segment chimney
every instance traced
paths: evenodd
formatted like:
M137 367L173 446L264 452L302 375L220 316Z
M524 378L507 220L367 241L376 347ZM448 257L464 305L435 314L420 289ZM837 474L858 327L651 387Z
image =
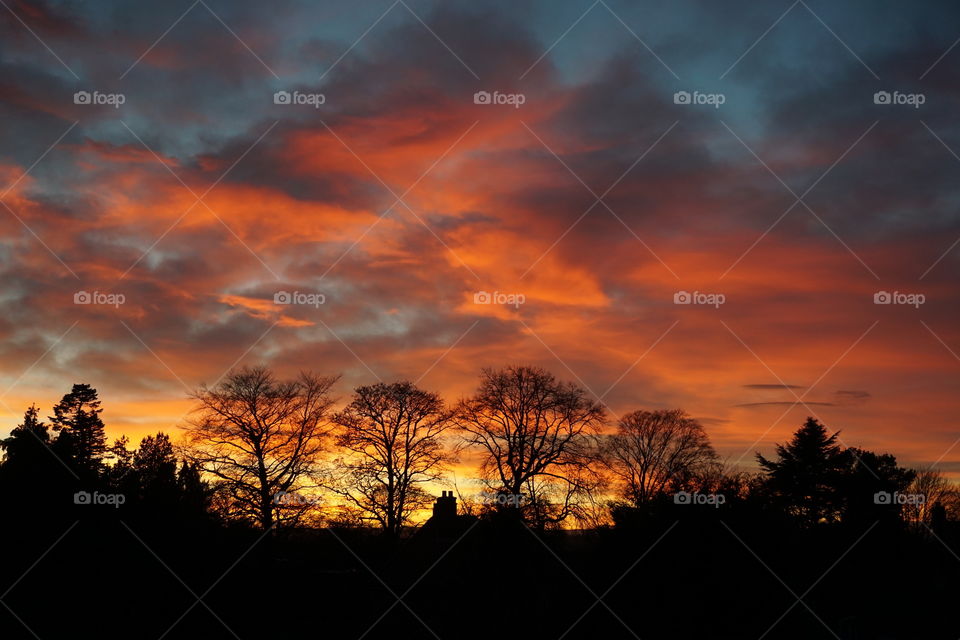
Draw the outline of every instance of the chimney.
M452 491L442 491L442 495L436 499L433 510L433 516L435 519L448 521L453 519L457 516L456 496L455 498Z

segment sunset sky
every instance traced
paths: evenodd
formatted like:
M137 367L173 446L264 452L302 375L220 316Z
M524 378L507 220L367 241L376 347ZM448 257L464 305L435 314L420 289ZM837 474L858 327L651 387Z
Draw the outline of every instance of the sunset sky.
M214 384L231 366L269 364L285 377L303 368L342 376L340 398L355 385L409 378L453 401L475 388L481 367L533 363L584 386L616 416L631 410L682 407L702 422L723 458L752 468L754 451L769 451L813 414L853 445L896 454L900 462L960 474L960 290L960 125L960 8L953 3L851 2L627 2L622 0L439 2L425 0L307 1L188 0L164 3L3 0L0 5L0 331L0 437L36 402L44 413L77 381L100 390L109 437L174 430L191 406L186 393L201 383ZM294 294L323 304L276 304L278 292ZM699 304L675 304L677 292L699 292ZM899 293L893 304L874 304L877 292ZM479 292L496 293L491 304L478 303Z

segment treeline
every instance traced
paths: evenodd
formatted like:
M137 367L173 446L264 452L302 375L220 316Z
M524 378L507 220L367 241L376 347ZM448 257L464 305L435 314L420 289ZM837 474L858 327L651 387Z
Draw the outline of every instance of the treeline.
M520 366L482 372L476 393L453 404L409 381L358 387L340 410L331 390L339 378L306 373L284 381L264 367L234 370L213 388L201 386L192 397L197 403L176 443L163 433L145 437L134 450L125 436L108 446L97 391L85 383L74 385L44 421L35 405L27 409L23 420L1 444L0 496L8 506L23 512L95 507L115 509L118 515L171 522L243 523L266 529L317 527L374 527L395 538L421 520L434 499L429 487L455 488L463 516L516 518L535 529L574 528L587 529L635 523L666 509L708 507L723 510L750 509L806 528L834 523L895 522L918 530L933 529L960 515L958 490L936 471L901 468L893 455L840 446L837 435L811 417L770 459L758 454L759 473L725 469L701 424L681 410L636 410L611 423L608 412L580 386L559 380L543 369ZM465 488L451 481L454 465L475 469ZM46 497L38 508L36 493Z
M52 409L53 414L45 422L35 404L26 410L23 420L0 445L4 453L0 467L0 494L6 514L19 514L26 521L39 527L45 521L64 520L64 516L81 515L74 508L108 507L122 510L123 515L156 521L201 520L209 518L210 486L201 479L202 469L196 464L178 456L168 435L161 433L143 438L136 450L129 449L129 440L125 435L108 447L101 417L102 409L97 390L86 384L76 384Z
M810 417L788 441L758 457L755 473L725 467L702 425L681 410L638 410L614 418L582 388L531 366L482 371L475 393L454 403L409 381L361 386L341 400L331 393L338 379L307 373L283 380L265 368L241 369L194 393L195 407L176 438L156 433L133 445L124 438L107 443L97 391L77 384L47 413L32 405L3 444L0 471L0 631L1 638L250 638L323 633L330 638L625 638L756 638L872 640L956 639L960 630L955 614L960 545L957 490L936 471L902 468L893 455L844 446L836 433ZM420 526L440 489L445 491L432 518Z

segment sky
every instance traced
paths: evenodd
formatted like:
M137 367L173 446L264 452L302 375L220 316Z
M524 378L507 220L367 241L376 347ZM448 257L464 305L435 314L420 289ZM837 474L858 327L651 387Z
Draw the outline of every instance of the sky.
M960 125L960 8L949 2L711 2L371 0L367 2L206 0L160 3L2 0L0 11L0 436L10 431L33 401L45 412L76 382L99 389L109 437L175 430L192 406L187 394L201 384L215 384L233 366L267 364L284 377L305 369L343 376L336 391L344 401L356 385L409 378L453 401L475 390L481 368L531 363L581 385L616 418L632 410L681 407L701 421L724 460L750 469L756 450L768 454L810 415L818 417L848 445L895 453L901 463L960 475L960 335L957 279L960 274Z

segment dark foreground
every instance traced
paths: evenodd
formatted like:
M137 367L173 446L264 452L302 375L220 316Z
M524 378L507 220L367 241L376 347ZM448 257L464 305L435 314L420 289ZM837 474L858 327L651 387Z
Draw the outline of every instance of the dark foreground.
M894 522L877 521L801 530L732 509L664 506L658 513L635 517L614 528L584 533L536 533L511 518L476 520L461 517L447 527L428 526L396 543L368 532L345 529L301 530L269 535L200 521L171 522L84 504L67 513L20 518L8 511L2 529L0 639L116 638L325 638L550 638L729 638L956 639L960 634L957 605L960 538L949 522L937 532L911 532Z

